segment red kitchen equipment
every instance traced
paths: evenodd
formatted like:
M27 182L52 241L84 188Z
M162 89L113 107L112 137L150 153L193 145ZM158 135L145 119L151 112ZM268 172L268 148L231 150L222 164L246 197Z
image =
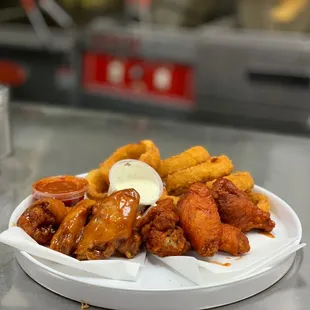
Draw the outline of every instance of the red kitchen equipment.
M78 57L80 61L80 78L81 88L85 95L93 97L86 100L88 105L94 97L103 99L107 97L120 100L124 99L135 104L162 107L170 107L174 109L192 109L195 105L195 64L196 38L194 30L181 29L177 31L169 31L148 27L141 27L141 24L129 24L125 27L106 19L96 19L79 40ZM102 106L106 102L102 100Z

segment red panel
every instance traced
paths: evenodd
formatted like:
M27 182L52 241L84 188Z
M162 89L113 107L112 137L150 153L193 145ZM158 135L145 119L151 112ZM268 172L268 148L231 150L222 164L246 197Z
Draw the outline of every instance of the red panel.
M29 12L36 7L36 4L34 0L20 0L20 1L26 12Z
M17 63L7 60L0 60L0 84L5 84L11 86L19 86L25 83L27 79L27 73L25 69Z
M195 103L193 90L194 82L194 73L192 67L186 65L161 62L155 62L137 59L118 58L113 56L100 54L86 53L83 60L83 86L88 91L93 91L105 93L112 92L117 95L136 96L147 96L159 103L169 102L174 101L183 105L191 106ZM154 82L155 78L160 72L161 72L159 81L159 85L165 85L160 87ZM116 74L115 78L111 77L112 72ZM112 70L111 67L114 63L114 69Z

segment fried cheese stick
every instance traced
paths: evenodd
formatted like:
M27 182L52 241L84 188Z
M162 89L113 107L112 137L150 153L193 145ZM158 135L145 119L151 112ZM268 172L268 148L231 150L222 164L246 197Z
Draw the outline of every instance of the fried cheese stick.
M159 173L162 178L166 178L168 175L173 174L177 172L202 163L206 161L210 158L210 154L208 152L204 147L200 146L195 146L179 154L166 159L161 161L161 165L159 171Z
M212 157L204 163L194 166L184 170L179 171L173 174L168 176L166 180L166 187L169 195L177 195L182 193L192 184L198 182L203 182L203 183L225 176L229 175L233 170L233 163L226 155L222 155L217 157Z
M224 177L224 178L229 180L230 181L239 189L245 192L249 192L253 189L254 185L254 180L250 173L248 172L241 172L237 171L239 172L234 173ZM212 188L212 184L216 181L214 180L206 183L206 184L210 190Z
M254 192L251 192L247 194L254 205L255 205L262 210L266 212L270 212L270 203L269 199L265 195Z

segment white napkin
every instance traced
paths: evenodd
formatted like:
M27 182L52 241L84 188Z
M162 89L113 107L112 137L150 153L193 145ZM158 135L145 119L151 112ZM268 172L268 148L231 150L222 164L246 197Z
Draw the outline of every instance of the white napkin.
M40 245L35 241L20 228L18 227L12 227L0 234L0 241L21 251L24 251L32 255L73 268L84 271L107 278L118 280L136 281L137 276L140 266L144 264L146 253L144 250L132 259L118 258L114 257L106 260L86 261L78 261L78 260L63 254Z
M210 258L205 259L201 257L196 253L192 252L185 256L168 257L162 258L163 257L153 256L171 268L190 280L197 285L204 286L212 284L220 283L224 280L228 281L233 279L235 280L240 279L257 271L269 267L273 266L280 262L285 258L307 245L304 243L300 244L296 244L296 239L291 239L287 242L278 242L274 244L275 248L272 252L266 248L266 252L262 249L253 253L248 254L241 257L233 257L223 253L219 253Z

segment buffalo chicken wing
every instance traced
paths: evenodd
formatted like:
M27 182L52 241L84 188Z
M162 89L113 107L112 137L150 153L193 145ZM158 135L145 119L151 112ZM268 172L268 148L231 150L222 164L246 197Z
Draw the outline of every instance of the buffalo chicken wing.
M190 249L190 245L184 236L183 230L176 225L179 219L175 211L175 207L172 199L168 198L158 202L156 206L151 207L139 222L139 226L148 251L153 254L161 257L182 255Z
M17 226L21 228L31 237L37 242L41 245L45 246L49 244L53 236L65 217L67 213L64 203L58 200L46 198L47 199L41 199L36 201L25 210L18 220Z
M177 205L178 213L180 217L180 225L183 229L186 236L197 253L203 257L212 256L217 252L220 246L222 231L222 226L215 202L207 186L202 183L195 183L190 186L187 191L179 201Z
M85 225L92 208L96 202L91 200L82 200L73 208L69 212L61 224L55 235L52 237L50 248L54 250L62 253L68 255L72 254L76 248L77 244L81 237Z
M122 241L131 237L134 224L137 214L140 198L138 193L133 189L126 189L114 193L101 202L98 202L94 208L92 217L84 229L83 235L79 243L75 252L76 255L79 260L91 260L108 258L114 254Z
M253 204L252 202L244 192L240 190L230 181L224 178L221 178L214 182L212 189L213 196L217 203L220 216L223 223L226 223L238 228L244 233L253 229L260 229L269 232L275 227L275 223L270 219L270 213L263 211Z

